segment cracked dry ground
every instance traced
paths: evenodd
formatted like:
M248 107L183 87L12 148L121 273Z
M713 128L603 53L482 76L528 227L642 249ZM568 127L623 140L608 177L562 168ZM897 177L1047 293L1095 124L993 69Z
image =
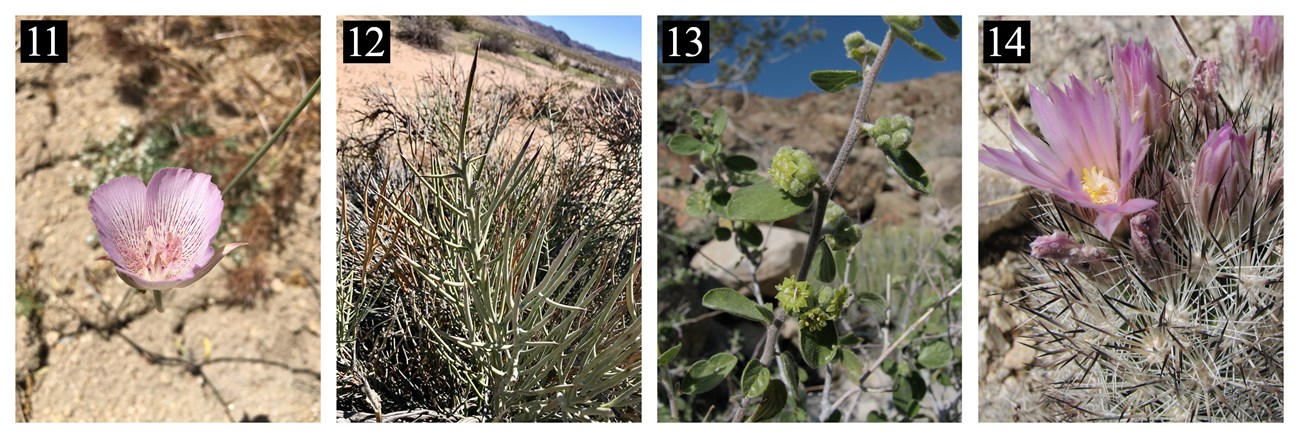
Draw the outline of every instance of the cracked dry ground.
M122 86L139 73L139 65L126 65L115 57L96 57L113 49L100 37L108 26L131 26L142 35L164 35L176 26L162 17L110 24L90 19L74 19L69 23L73 42L85 54L64 65L19 65L17 69L16 266L19 293L33 294L41 304L37 311L16 317L16 420L40 422L81 421L257 421L290 422L317 421L320 413L319 185L319 118L309 118L292 128L293 141L311 143L308 152L287 157L276 147L259 164L259 170L285 159L301 160L303 188L291 202L292 221L281 224L275 242L250 242L265 248L260 259L269 292L249 306L232 305L227 283L234 260L226 259L211 274L189 287L165 293L166 312L156 313L146 295L131 296L115 315L112 310L130 289L115 276L110 262L95 260L104 252L93 240L95 230L87 209L88 195L74 192L74 181L94 175L79 159L88 142L112 140L123 126L135 126L150 115L151 109L131 102ZM219 138L238 137L240 151L255 149L258 143L236 133L262 115L273 128L305 91L300 79L287 77L283 68L269 68L278 54L257 52L234 37L191 48L163 45L176 52L143 56L190 60L210 74L198 83L200 97L219 99L232 110L203 113ZM231 236L241 236L240 224L227 222ZM319 114L319 104L312 104L306 113ZM269 86L265 90L249 85L254 82Z

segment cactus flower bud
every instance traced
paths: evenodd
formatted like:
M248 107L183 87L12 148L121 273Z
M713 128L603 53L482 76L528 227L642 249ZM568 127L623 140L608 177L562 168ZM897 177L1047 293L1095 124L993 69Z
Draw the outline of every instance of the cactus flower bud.
M1141 273L1148 278L1158 278L1161 274L1163 265L1171 256L1171 249L1162 238L1160 228L1160 219L1154 210L1147 210L1134 215L1130 220L1130 226L1131 230L1130 243Z
M1250 142L1246 135L1234 134L1231 122L1227 122L1223 127L1210 133L1197 157L1192 181L1192 206L1199 219L1208 227L1222 220L1236 205L1241 190L1247 176L1245 167L1249 165L1250 151Z
M787 146L783 146L778 151L773 159L769 175L772 181L776 186L794 197L801 197L809 194L820 179L819 171L812 159L805 151Z
M1038 237L1031 243L1031 256L1041 259L1053 260L1064 264L1075 265L1101 260L1106 256L1099 248L1093 246L1080 244L1069 237L1067 233L1059 231L1052 234Z
M1127 106L1131 114L1124 114L1134 120L1144 119L1145 131L1150 138L1149 145L1162 145L1167 138L1170 109L1170 93L1163 81L1165 75L1159 55L1145 39L1141 45L1129 41L1123 45L1113 44L1110 56L1117 94Z

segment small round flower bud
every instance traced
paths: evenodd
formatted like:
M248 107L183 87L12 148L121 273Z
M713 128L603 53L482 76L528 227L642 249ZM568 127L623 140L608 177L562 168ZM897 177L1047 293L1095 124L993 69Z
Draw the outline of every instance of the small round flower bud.
M847 217L841 216L839 220L832 224L825 235L826 243L834 250L841 250L850 248L856 245L861 240L862 236L861 230Z
M846 47L846 54L848 58L860 63L867 64L874 62L875 58L878 54L880 50L880 46L870 41L865 41L863 45L853 48Z
M846 51L849 50L861 47L866 44L867 40L862 32L856 31L845 36L843 40Z
M913 118L906 116L899 115L882 117L869 127L864 124L864 130L876 143L879 147L889 149L905 149L910 145L915 127Z
M811 157L805 151L787 146L782 146L774 156L769 175L772 181L776 186L794 197L801 197L810 193L820 178L817 168Z

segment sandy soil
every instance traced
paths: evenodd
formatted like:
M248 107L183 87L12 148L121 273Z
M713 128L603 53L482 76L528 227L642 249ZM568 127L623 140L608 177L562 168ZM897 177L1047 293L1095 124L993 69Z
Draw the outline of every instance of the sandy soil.
M154 312L145 296L132 296L118 312L111 311L129 290L104 260L88 210L88 195L74 188L95 176L82 160L89 144L113 140L123 127L133 127L158 114L151 100L184 87L188 97L181 103L211 126L217 138L230 140L241 156L249 156L289 111L311 84L302 78L302 68L319 71L319 33L303 34L297 44L270 51L256 44L267 39L273 22L226 18L227 32L209 33L215 20L115 18L71 18L72 62L60 65L17 64L16 254L19 292L36 296L39 309L17 319L17 421L316 421L320 414L319 177L319 104L312 104L291 128L287 142L275 146L254 172L259 184L270 178L268 170L297 159L304 187L289 203L289 220L276 224L278 241L252 243L266 274L269 293L248 306L230 305L227 276L239 259L223 260L218 268L194 285L166 293L164 313ZM108 37L112 28L150 41L151 53L123 53L123 44ZM245 230L227 215L225 238L240 239ZM290 52L315 51L313 65L294 64ZM301 29L320 28L313 17Z

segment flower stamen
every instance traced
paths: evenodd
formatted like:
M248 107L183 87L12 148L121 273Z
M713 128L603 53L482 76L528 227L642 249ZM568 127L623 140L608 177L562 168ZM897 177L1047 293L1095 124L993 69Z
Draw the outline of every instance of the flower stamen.
M1119 188L1117 183L1113 180L1109 178L1100 170L1095 166L1083 170L1082 183L1084 191L1089 195L1093 203L1100 205L1110 205L1119 202Z

